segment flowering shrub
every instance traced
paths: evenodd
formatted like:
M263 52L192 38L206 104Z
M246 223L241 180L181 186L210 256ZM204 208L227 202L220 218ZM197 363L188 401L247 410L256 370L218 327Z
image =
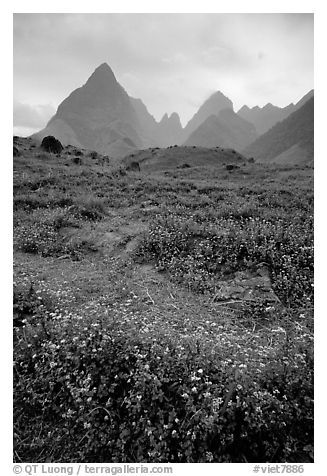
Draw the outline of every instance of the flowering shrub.
M40 323L16 331L17 343L14 362L15 392L16 452L26 461L41 461L50 455L51 461L144 462L208 462L277 461L306 460L311 451L313 410L312 379L312 336L305 323L285 318L284 327L272 327L268 335L266 330L254 334L250 331L222 330L219 339L174 335L156 328L147 332L135 332L136 320L132 322L122 315L119 323L109 318L88 321L86 316L56 315L52 313L52 319L46 321L46 334Z
M18 249L27 253L40 254L45 257L50 256L68 255L77 259L81 258L86 251L95 251L96 247L90 240L82 238L66 237L58 232L64 227L79 227L79 224L75 217L76 213L70 207L64 208L50 209L46 211L38 209L30 216L28 222L25 217L22 219L18 218L15 222L14 235L14 246Z
M248 268L263 262L267 263L271 271L274 290L282 301L288 304L300 305L313 299L313 220L299 221L294 220L292 224L280 218L273 222L260 218L219 218L207 225L197 223L194 219L177 215L172 211L165 216L157 216L150 228L137 254L148 259L155 259L158 266L169 271L173 278L188 285L193 290L199 292L214 291L216 284L215 277L222 277L228 273Z

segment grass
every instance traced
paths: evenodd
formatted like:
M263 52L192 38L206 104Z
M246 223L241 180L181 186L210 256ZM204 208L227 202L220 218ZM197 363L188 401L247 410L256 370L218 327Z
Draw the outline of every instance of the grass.
M313 462L313 174L311 169L265 166L249 163L230 173L224 165L166 169L162 172L120 174L120 164L100 164L84 153L82 165L73 164L63 151L61 158L39 157L37 149L14 160L14 439L14 461L58 462ZM267 270L267 276L260 276L260 266Z

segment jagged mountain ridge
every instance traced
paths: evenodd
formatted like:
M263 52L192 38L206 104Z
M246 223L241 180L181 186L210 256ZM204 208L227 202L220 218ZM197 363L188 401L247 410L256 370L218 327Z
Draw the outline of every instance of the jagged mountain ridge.
M313 96L314 92L315 91L311 90L299 101L295 104L292 103L287 106L283 108L277 107L270 103L261 108L257 106L250 108L245 105L236 113L244 119L254 124L254 125L259 136L266 132L277 123L285 119L292 113L301 107L309 98Z
M59 105L56 113L50 120L44 129L32 136L40 140L47 135L54 135L65 145L71 144L76 146L94 150L113 157L122 157L139 149L151 147L165 147L172 145L190 144L189 138L204 122L207 128L205 145L200 141L200 145L208 147L217 145L239 149L243 148L256 138L249 126L249 122L234 113L232 101L219 91L211 95L202 105L183 130L178 113L172 113L169 117L166 113L159 122L150 114L142 100L130 97L123 87L118 83L112 70L107 64L103 62L92 74L83 86L75 90ZM220 116L220 128L224 131L223 135L217 135L217 116ZM225 110L231 111L224 119L220 114Z
M312 165L314 158L314 97L310 97L300 108L296 110L281 122L276 123L272 128L243 150L243 154L248 157L252 157L260 162L270 162L294 164L302 164Z

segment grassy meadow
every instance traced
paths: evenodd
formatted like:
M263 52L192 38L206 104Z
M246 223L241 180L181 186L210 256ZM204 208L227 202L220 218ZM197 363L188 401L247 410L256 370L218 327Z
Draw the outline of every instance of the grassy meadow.
M16 462L313 462L313 168L264 165L242 161L239 167L228 171L223 160L205 165L132 172L98 155L68 147L58 156L41 151L34 141L19 139L20 155L14 158L14 458Z

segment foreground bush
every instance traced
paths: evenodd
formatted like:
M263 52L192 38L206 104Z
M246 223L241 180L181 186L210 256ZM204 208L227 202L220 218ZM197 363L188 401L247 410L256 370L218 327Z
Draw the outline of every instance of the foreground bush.
M313 420L313 375L312 336L303 314L297 320L286 313L279 317L279 324L260 332L233 329L228 331L220 330L219 338L202 335L200 341L196 337L175 335L166 331L144 329L135 321L122 317L118 325L108 316L99 320L76 315L64 315L44 309L44 316L15 330L14 395L15 449L21 460L38 462L48 460L66 462L240 462L309 461L312 456Z
M66 236L60 233L61 229L67 227L79 228L80 210L72 207L66 207L46 210L38 209L28 216L28 221L25 216L16 218L14 225L14 244L15 248L26 253L39 254L44 257L67 255L75 259L82 259L84 254L97 249L93 242L87 238L71 236Z
M191 217L180 216L172 212L164 216L157 216L153 222L138 251L138 256L148 260L154 259L159 267L168 271L173 279L183 283L195 292L215 292L216 280L229 273L249 268L264 262L269 266L275 292L286 305L301 306L313 301L313 220L308 218L303 222L302 217L294 217L291 225L288 220L279 219L268 221L261 217L238 218L232 217L215 219L209 224L198 223Z

